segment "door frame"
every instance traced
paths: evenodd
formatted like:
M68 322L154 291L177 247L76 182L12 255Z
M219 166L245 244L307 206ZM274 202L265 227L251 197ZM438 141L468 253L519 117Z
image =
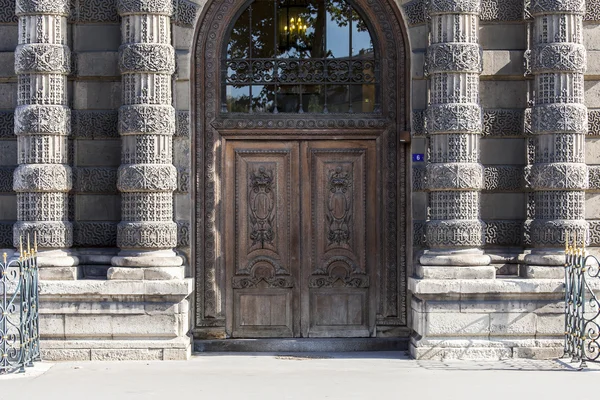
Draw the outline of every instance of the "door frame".
M398 8L393 0L347 0L360 12L373 29L373 40L380 57L381 112L376 114L222 114L220 64L224 39L229 28L244 7L249 4L249 0L212 0L205 6L197 23L192 63L191 88L192 171L195 177L192 192L191 262L195 279L194 324L193 333L196 338L227 337L225 324L226 306L225 302L226 274L222 257L223 248L222 235L224 231L222 171L224 167L223 140L249 138L270 139L284 135L292 141L309 137L332 140L340 138L379 138L380 169L383 188L381 210L385 224L382 228L381 271L378 271L377 326L407 328L407 268L412 246L412 230L409 213L411 189L409 184L410 170L410 144L400 141L400 133L408 130L410 67L407 35Z

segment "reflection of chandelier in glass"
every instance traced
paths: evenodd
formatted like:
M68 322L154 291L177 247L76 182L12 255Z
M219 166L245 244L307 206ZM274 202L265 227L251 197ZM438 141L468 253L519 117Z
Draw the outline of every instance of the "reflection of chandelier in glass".
M279 43L280 51L284 52L294 48L300 51L311 50L306 40L307 29L309 29L309 22L307 18L309 14L306 2L302 0L289 0L280 4L279 13L279 26L280 38Z

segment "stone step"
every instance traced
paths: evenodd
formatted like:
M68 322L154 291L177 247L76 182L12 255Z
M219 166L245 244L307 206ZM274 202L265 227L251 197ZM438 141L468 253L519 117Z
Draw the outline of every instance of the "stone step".
M291 338L287 339L281 338L275 339L232 339L210 340L195 340L193 348L195 352L348 352L371 351L404 351L408 349L408 338Z

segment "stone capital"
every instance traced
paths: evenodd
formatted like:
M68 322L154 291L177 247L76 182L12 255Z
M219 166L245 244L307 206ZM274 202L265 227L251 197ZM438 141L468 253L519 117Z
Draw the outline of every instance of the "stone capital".
M151 43L135 43L131 44L123 44L119 49L119 66L122 73L158 73L172 75L175 71L175 53L174 48L170 45Z
M133 105L128 105L120 107L119 112L119 118L118 127L120 135L143 134L151 134L174 135L175 131L175 109L170 105L158 105L137 104Z
M132 222L124 221L118 224L117 235L117 244L123 250L133 249L138 250L149 249L147 250L160 249L170 249L177 246L177 226L175 222L158 222L154 221L150 222Z
M588 186L588 176L587 165L582 163L539 163L533 165L531 171L531 185L534 190L585 190Z
M71 169L68 165L60 164L22 164L15 170L14 175L13 189L17 192L67 192L71 190L72 186L72 178Z
M174 191L177 186L177 170L172 164L133 164L119 166L117 186L121 192L142 192L149 191L153 192L162 191Z
M562 72L585 73L587 66L587 61L586 50L583 44L571 43L545 43L534 46L532 57L532 68L536 73L555 72Z
M447 104L433 104L428 107L426 117L427 134L456 133L460 133L481 134L482 130L482 110L478 104L451 103Z
M14 118L15 122L14 129L16 135L25 134L41 134L64 135L70 135L71 110L67 107L62 105L23 105L16 108Z
M15 51L15 71L17 74L40 73L51 73L67 75L70 73L71 65L70 49L64 45L41 43L19 44Z
M483 165L476 163L431 163L427 165L427 177L428 189L433 190L449 190L466 189L479 190L483 189Z
M482 50L478 43L461 43L453 42L451 43L439 43L430 45L427 50L427 71L429 75L437 73L451 73L455 72L474 73L481 73L482 69Z
M587 108L584 104L572 103L553 103L551 104L544 104L536 105L532 110L532 132L535 134L558 133L587 134L588 130L588 113Z

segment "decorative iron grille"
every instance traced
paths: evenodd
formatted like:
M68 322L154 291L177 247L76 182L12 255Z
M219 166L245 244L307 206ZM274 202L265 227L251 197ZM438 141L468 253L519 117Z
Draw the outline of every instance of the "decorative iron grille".
M580 368L586 367L586 362L600 362L600 302L594 291L594 286L598 290L597 284L600 280L600 262L595 256L587 255L584 244L578 245L576 240L570 244L567 236L565 254L565 325L564 356L572 358L572 362L580 362Z
M33 248L27 235L26 242L26 249L23 248L22 238L19 251L20 257L16 259L7 260L7 254L3 253L3 260L0 264L0 374L4 374L17 371L24 372L26 367L33 366L33 361L40 361L38 294L37 242L34 237Z

